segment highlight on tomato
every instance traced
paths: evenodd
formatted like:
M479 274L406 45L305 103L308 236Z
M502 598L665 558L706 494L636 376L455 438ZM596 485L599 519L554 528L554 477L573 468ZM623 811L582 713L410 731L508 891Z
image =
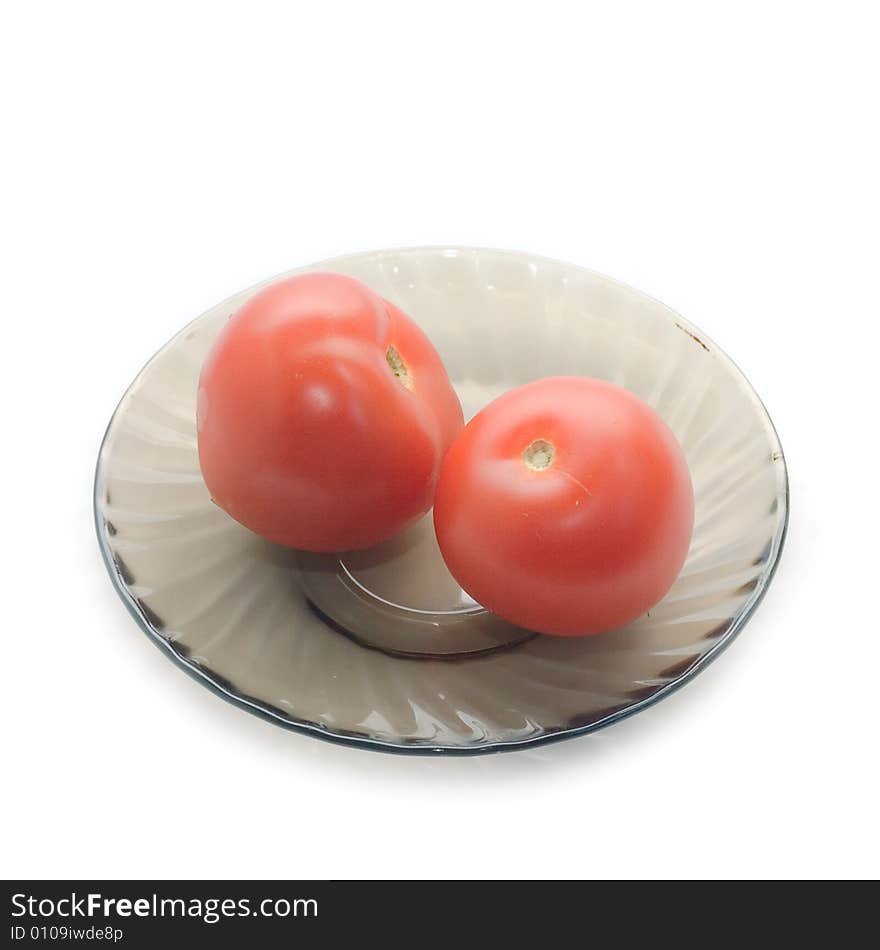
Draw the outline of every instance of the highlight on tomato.
M588 378L556 377L533 382L502 395L471 420L449 450L442 467L434 507L436 533L445 562L456 580L476 601L514 624L544 633L566 636L589 635L618 628L638 618L664 597L682 568L690 544L694 514L693 489L684 455L672 431L652 408L633 394L610 383Z
M199 381L197 419L199 461L205 481L215 503L253 531L279 544L312 551L339 551L369 547L391 537L430 509L443 455L463 425L462 411L440 358L427 337L406 314L355 279L333 273L309 273L277 281L252 296L221 330L203 365Z

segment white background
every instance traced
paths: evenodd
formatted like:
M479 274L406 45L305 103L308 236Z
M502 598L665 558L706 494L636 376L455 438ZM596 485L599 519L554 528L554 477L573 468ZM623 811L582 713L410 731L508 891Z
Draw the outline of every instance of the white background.
M0 233L3 528L3 824L0 870L5 876L259 877L596 877L877 876L877 699L880 659L878 611L878 259L880 227L877 28L870 3L386 3L251 3L18 3L5 6L0 32L2 123ZM422 243L476 244L526 250L583 264L633 284L679 310L734 357L764 399L780 431L792 481L792 522L780 571L761 609L735 645L690 685L648 712L596 735L531 752L475 759L423 760L346 750L282 731L227 705L177 670L138 630L110 587L94 538L89 494L98 443L116 401L146 359L183 324L227 295L281 270L348 251Z

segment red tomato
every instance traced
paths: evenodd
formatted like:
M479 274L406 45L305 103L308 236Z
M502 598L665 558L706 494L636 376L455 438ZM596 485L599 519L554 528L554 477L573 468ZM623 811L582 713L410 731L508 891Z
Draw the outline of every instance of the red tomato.
M443 464L433 511L437 536L446 565L463 588L481 604L515 624L541 632L567 636L586 635L617 628L639 617L663 597L681 570L689 545L693 523L693 492L685 458L671 430L651 408L634 395L609 383L586 378L556 377L537 381L504 394L479 413L456 439Z
M312 273L278 281L254 295L224 326L203 365L198 391L198 447L202 474L215 502L243 525L274 542L312 551L333 551L369 547L392 536L431 507L442 456L463 425L462 411L438 354L422 331L402 312L356 280L335 274Z

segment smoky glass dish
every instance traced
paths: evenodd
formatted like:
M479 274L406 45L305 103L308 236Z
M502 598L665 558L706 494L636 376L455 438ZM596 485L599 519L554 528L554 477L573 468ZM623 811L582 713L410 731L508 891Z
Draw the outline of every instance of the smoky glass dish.
M444 360L468 418L503 391L548 375L589 375L622 385L652 404L676 433L688 460L695 490L695 530L683 572L662 603L624 629L581 639L553 638L513 627L483 610L455 584L439 556L429 516L400 537L372 551L340 556L310 555L269 544L233 521L210 501L197 461L195 418L197 378L204 357L221 325L258 287L229 298L187 326L153 357L126 391L108 426L97 463L94 502L99 543L115 588L143 630L186 671L231 702L289 728L319 737L387 751L462 754L516 749L590 732L645 708L686 682L729 644L755 610L775 571L789 517L787 475L781 447L768 413L739 369L707 336L662 304L627 286L579 267L518 253L466 248L430 247L371 252L336 259L299 270L332 270L361 279L412 316L426 331Z

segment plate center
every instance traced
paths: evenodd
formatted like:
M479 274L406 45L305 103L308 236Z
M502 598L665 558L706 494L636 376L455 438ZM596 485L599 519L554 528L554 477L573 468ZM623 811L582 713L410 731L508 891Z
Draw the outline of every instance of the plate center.
M444 656L477 653L506 647L529 638L535 634L507 623L480 606L459 586L446 567L437 543L430 513L400 535L369 550L336 554L299 553L300 581L311 604L355 640L391 652L417 656Z

